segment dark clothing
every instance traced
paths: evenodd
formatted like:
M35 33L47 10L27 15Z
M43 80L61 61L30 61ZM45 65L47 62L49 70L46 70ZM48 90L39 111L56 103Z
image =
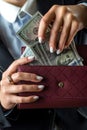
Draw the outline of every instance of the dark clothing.
M11 129L10 127L5 129L6 130L20 130L18 129L23 130L51 130L52 126L53 118L53 112L47 109L40 109L34 110L36 109L32 110L31 109L27 110L21 110L16 112L19 112L15 114L17 114L17 119L14 120L13 121L9 115L8 119L10 123L11 123L13 127Z
M52 6L52 5L56 4L63 5L73 5L78 4L84 2L85 2L86 4L87 0L49 0L51 1L47 0L45 1L47 2L45 2L41 0L37 0L38 6L38 10L43 14L45 14Z
M83 130L87 130L87 119L86 119L77 112L77 109L73 108L72 110L72 108L62 109L51 110L47 109L26 110L22 110L20 111L15 108L9 115L5 118L1 108L0 109L0 128L6 128L4 130L20 130L18 129L25 130L52 130L54 124L54 120L57 123L60 128L60 130L78 130L76 129ZM47 12L50 8L51 6L55 4L66 5L78 4L80 1L78 0L47 0L45 1L41 0L37 0L38 6L38 10L43 14ZM2 52L0 55L0 65L2 61L1 60L1 54L5 55ZM11 128L7 128L4 127L10 126L10 123L13 127ZM10 60L8 64L12 62L12 57L8 59ZM80 31L79 36L83 34ZM85 1L81 1L82 2L87 2L87 0L83 0ZM6 53L6 58L4 59L7 59L7 54ZM79 40L77 36L76 40ZM4 66L6 62L4 60ZM80 43L80 41L77 42ZM16 116L17 118L17 119L15 118ZM9 58L9 53L8 56ZM5 70L7 67L6 65L6 67ZM3 50L2 48L1 50ZM7 61L9 60L5 60ZM7 117L7 121L6 119ZM3 68L3 65L2 66Z
M59 130L86 130L87 128L87 119L86 119L78 113L76 108L65 108L63 109L57 109L56 112L56 120L58 125L59 123L59 125L62 129Z

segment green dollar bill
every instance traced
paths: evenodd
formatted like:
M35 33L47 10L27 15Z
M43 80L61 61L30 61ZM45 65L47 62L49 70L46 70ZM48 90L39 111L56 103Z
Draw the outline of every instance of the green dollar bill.
M39 23L42 17L41 13L39 12L38 12L31 18L32 19L28 21L27 24L24 25L17 33L18 37L22 39L28 46L30 42L35 40L37 37L38 31Z
M83 65L82 60L82 59L79 55L76 49L76 47L74 41L72 41L71 45L66 49L65 49L58 55L57 56L56 52L52 53L50 53L49 48L49 40L50 32L50 28L47 29L46 35L46 39L43 44L40 44L38 41L37 37L38 33L38 29L40 21L42 17L43 16L39 13L41 12L36 12L36 14L30 19L32 20L29 20L27 24L22 27L17 33L18 37L22 39L28 47L27 51L26 49L22 56L27 56L34 55L36 59L36 62L34 62L35 66L36 64L41 65L68 65L72 66L79 65ZM59 39L60 33L59 35L58 33L58 37L57 42Z

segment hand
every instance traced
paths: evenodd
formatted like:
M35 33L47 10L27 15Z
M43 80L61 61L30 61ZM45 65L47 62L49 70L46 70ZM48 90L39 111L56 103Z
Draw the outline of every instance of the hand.
M7 70L3 73L1 82L0 83L1 84L0 87L0 98L1 104L5 109L9 109L13 108L16 104L23 103L30 103L36 101L39 97L37 95L27 96L29 97L24 97L18 96L18 93L23 92L33 92L42 91L44 87L43 85L28 85L24 84L20 85L17 85L15 84L21 80L30 81L36 82L40 82L43 78L42 77L32 73L33 74L29 73L17 72L17 69L19 65L25 64L30 62L35 59L33 58L35 57L27 57L29 58L25 57L27 58L22 58L17 60L13 62ZM8 77L9 76L11 76L11 78L13 82L10 83Z
M41 20L39 27L38 33L39 41L40 42L42 42L45 38L45 36L48 25L52 23L51 33L50 35L49 44L50 48L50 52L52 52L56 50L58 52L62 51L65 48L69 46L74 37L78 31L85 27L87 27L87 7L83 5L79 5L65 6L54 5L43 17ZM60 36L59 43L57 43L57 40L58 34L60 31Z

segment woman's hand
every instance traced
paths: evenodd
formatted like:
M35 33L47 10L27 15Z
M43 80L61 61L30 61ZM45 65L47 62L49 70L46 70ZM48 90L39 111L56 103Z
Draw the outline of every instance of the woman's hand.
M65 48L69 46L74 37L78 31L85 27L87 27L87 7L83 5L79 5L65 6L54 5L43 17L41 20L38 32L39 42L42 42L45 38L45 36L48 25L52 23L51 33L49 41L50 51L50 52L57 51L57 53L58 53L64 49ZM60 38L58 43L57 44L58 34L60 31Z
M18 93L23 92L35 92L43 90L44 86L42 85L25 85L27 84L18 85L14 84L21 80L30 81L36 82L40 82L43 78L42 77L35 74L29 73L17 72L17 69L19 65L25 64L30 62L35 59L33 58L35 57L27 57L29 58L25 57L27 58L22 58L17 60L13 62L7 70L3 73L1 82L0 83L1 84L0 87L0 100L1 104L5 109L9 109L13 108L16 104L23 103L30 103L36 101L39 97L37 95L27 96L29 97L24 97L18 96Z

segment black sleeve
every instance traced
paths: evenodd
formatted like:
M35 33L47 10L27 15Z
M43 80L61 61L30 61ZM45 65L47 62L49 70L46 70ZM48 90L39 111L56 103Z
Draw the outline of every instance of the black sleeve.
M78 3L87 3L87 0L79 0Z
M13 58L8 51L0 39L0 67L1 71L5 71L9 65L13 62L14 59ZM1 78L1 77L0 76L0 78Z
M5 47L1 40L0 41L0 81L2 76L3 71L5 71L8 66L12 63L13 59ZM11 126L10 125L5 116L3 115L5 114L2 109L1 104L0 106L0 128L3 128Z
M1 105L0 108L0 128L10 127L10 123L9 123L4 115L3 111L2 110Z

